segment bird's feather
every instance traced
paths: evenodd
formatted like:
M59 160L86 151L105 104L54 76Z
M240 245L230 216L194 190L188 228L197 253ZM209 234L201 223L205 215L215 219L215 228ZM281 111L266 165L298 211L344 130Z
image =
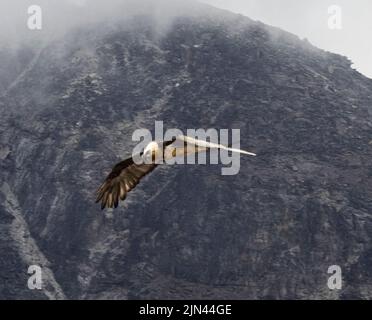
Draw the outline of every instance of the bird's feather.
M97 191L96 202L101 202L101 208L103 209L106 207L110 208L117 207L120 200L125 200L127 193L135 188L142 178L154 170L158 164L154 163L149 164L145 163L139 164L135 163L134 159L142 158L143 152L141 154L133 156L119 163L114 167L101 186ZM162 149L163 149L176 141L176 137L170 140L160 143Z
M234 152L248 155L252 156L256 156L256 154L254 153L245 151L240 149L232 148L227 147L221 144L218 144L206 141L193 138L188 136L180 135L177 138L178 140L186 142L188 144L194 145L210 149L221 149Z
M96 201L97 203L101 201L101 208L103 209L106 207L110 208L117 207L120 200L124 200L126 197L128 192L135 188L142 178L148 174L156 168L157 164L135 164L132 157L119 163L113 168L111 172L107 177L104 182L98 190L97 195Z

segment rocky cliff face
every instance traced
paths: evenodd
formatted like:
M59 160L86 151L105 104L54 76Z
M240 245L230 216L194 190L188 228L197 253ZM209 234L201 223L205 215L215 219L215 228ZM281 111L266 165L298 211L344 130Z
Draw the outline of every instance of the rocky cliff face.
M251 299L372 298L372 161L372 81L352 69L347 58L320 50L290 34L237 15L203 6L196 14L177 14L166 28L155 28L156 22L152 16L144 14L106 28L101 25L80 28L37 49L24 49L22 58L0 54L1 63L13 61L0 76L1 91L0 108L0 187L0 298L140 299L155 298ZM116 211L102 211L94 202L94 192L114 163L130 155L135 144L130 138L134 130L142 127L152 129L156 120L163 120L168 128L240 128L242 147L258 152L257 158L241 158L241 172L236 176L220 176L220 166L194 166L162 167L145 180ZM44 289L40 291L27 290L27 267L33 263L43 266ZM343 290L331 292L327 286L327 268L338 264L343 270Z

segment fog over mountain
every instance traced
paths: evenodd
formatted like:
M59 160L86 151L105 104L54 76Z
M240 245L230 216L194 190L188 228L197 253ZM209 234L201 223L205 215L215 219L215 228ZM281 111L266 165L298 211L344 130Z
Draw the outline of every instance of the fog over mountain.
M230 12L195 2L143 2L114 4L105 2L59 2L43 9L44 28L39 32L29 31L17 8L27 1L1 2L20 19L2 19L0 59L0 172L0 299L13 299L327 299L372 298L372 215L372 81L353 69L348 58L322 50L290 33ZM155 171L131 193L118 209L101 211L95 200L95 191L115 163L131 155L135 142L131 141L133 131L139 128L153 129L155 120L163 120L166 128L232 128L241 130L241 147L258 153L256 158L241 157L241 172L235 176L221 176L221 165L193 166L164 166ZM40 265L43 271L43 290L28 290L29 265ZM327 269L333 265L342 267L343 290L329 290Z
M95 0L69 0L57 1L41 0L36 2L31 0L20 0L16 1L8 0L3 0L0 5L1 12L4 12L4 19L0 19L0 40L4 42L16 44L37 38L41 38L45 41L55 38L71 31L79 27L86 27L94 24L97 29L102 29L118 22L121 23L126 19L134 15L147 14L151 14L156 24L163 25L171 22L171 19L180 14L191 13L197 14L197 8L198 2L193 0L188 1L180 0L142 0L138 1L132 0L109 0L105 1ZM27 9L33 5L37 5L42 9L43 27L41 31L35 32L27 28L27 20L30 15Z
M370 78L372 78L372 65L370 62L372 54L372 41L365 41L370 38L370 33L372 26L371 14L372 10L372 2L368 0L356 0L352 1L346 0L315 0L311 1L301 0L224 0L203 0L203 2L238 13L246 15L255 20L258 20L273 26L279 27L287 31L292 32L302 38L306 38L313 44L328 51L348 56L353 62L353 67ZM335 23L335 16L340 23L339 28L330 28L329 22Z

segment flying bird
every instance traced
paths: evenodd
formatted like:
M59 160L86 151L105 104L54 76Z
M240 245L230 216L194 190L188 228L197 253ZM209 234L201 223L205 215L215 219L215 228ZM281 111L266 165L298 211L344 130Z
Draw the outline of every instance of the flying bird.
M170 160L180 156L185 156L206 151L209 149L220 149L252 156L256 156L256 153L248 152L243 150L227 147L223 145L196 139L191 137L181 135L169 141L159 142L152 141L148 144L141 153L125 160L115 165L111 172L107 177L97 192L96 203L101 202L101 207L102 211L105 207L112 208L117 208L120 200L124 200L129 192L135 188L142 178L153 171L159 164L158 159ZM175 148L175 143L178 141L183 142L183 147L179 147ZM142 159L141 164L135 161L135 157Z

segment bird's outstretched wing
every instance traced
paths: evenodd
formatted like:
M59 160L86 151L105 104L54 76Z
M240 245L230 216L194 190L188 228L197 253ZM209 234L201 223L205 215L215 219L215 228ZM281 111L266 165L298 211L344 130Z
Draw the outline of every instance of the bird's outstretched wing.
M96 201L97 203L101 201L101 209L103 209L107 206L109 208L117 207L120 200L125 200L127 193L134 189L141 179L152 171L157 167L157 164L138 164L134 163L133 158L129 158L119 163L113 168L111 173L107 177L102 186L98 189Z
M180 135L177 138L177 140L182 141L186 144L193 145L201 148L201 150L212 149L221 149L234 152L248 155L252 156L256 156L256 154L254 153L245 151L240 149L232 148L223 145L205 141L203 140L196 139L188 136Z

